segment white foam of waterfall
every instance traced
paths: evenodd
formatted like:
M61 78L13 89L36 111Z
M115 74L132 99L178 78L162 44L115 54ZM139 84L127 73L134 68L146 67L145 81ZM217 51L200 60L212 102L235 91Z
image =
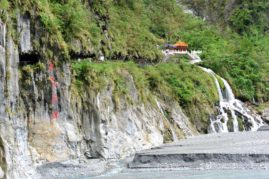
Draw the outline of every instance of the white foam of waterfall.
M260 116L251 112L245 105L244 103L237 99L236 99L231 87L228 82L224 79L218 76L210 69L203 68L201 67L204 71L208 73L213 77L218 91L219 97L219 114L217 117L211 116L210 120L211 122L210 127L212 132L229 132L228 127L229 117L232 117L233 129L234 132L238 132L239 130L238 116L243 120L244 126L244 130L251 131L256 131L263 125L264 125L263 121ZM203 52L199 51L195 51L187 52L189 51L166 50L162 50L165 57L164 61L168 60L170 56L175 55L187 55L190 59L190 64L194 64L198 63L202 61L199 55ZM218 78L222 80L225 89L222 92Z
M175 131L174 132L174 128L170 122L167 118L160 104L156 98L156 103L160 111L169 124L169 127L171 131L173 139L173 142L177 142L178 140L178 138Z
M211 117L211 123L210 127L212 132L229 132L227 123L228 125L229 117L228 112L230 112L232 120L233 120L233 129L234 133L239 131L238 116L240 116L245 122L249 124L249 127L244 130L256 131L263 125L263 121L262 121L261 117L251 112L240 100L236 99L231 87L228 82L224 79L218 76L210 69L202 68L205 72L209 73L214 79L218 91L219 97L219 115L215 118L216 117ZM222 91L218 78L221 79L224 85L225 89L226 90Z
M229 106L233 106L234 102L236 101L235 96L230 85L229 84L225 79L221 78L221 79L223 82L226 90L226 94L225 97L227 98L227 102L230 103ZM238 132L239 130L238 120L236 114L235 115L235 110L232 109L230 110L233 121L233 128L234 132Z
M204 68L202 68L205 72L209 73L214 79L218 92L219 96L220 106L219 104L220 115L219 115L215 118L211 118L211 127L213 132L228 132L228 128L227 124L229 119L224 107L223 103L224 101L220 85L217 78L215 74L212 70Z

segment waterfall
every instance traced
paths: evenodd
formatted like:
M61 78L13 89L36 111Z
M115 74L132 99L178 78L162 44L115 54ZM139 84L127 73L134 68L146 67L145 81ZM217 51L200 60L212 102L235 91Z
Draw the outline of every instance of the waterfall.
M247 107L242 101L236 99L231 87L227 81L216 74L210 69L199 67L203 70L209 74L213 77L218 91L219 98L218 115L216 116L211 116L210 119L211 123L210 124L210 132L216 133L221 132L219 133L226 132L238 132L240 127L244 131L257 131L260 127L264 125L264 123L260 116L254 113L250 110ZM165 56L165 61L167 61L170 56L178 54L179 55L187 55L190 59L190 64L194 64L198 63L202 61L199 55L203 52L199 51L195 51L187 52L189 51L184 52L172 50L164 50L163 53ZM225 89L222 89L220 85L220 80L223 84ZM228 122L232 119L232 124ZM161 107L158 105L159 109ZM239 123L239 119L240 121L242 123Z
M240 117L242 121L243 119L244 126L243 126L245 131L257 131L259 127L261 127L263 124L261 117L256 114L252 113L244 104L244 103L237 99L236 99L231 87L228 82L224 79L218 76L210 69L203 68L201 67L204 71L208 73L213 77L218 91L219 97L219 115L210 118L211 124L210 123L211 132L230 132L228 126L228 122L230 118L231 118L233 126L233 132L238 132L239 130L239 124L238 117ZM223 82L225 90L222 90L218 78Z

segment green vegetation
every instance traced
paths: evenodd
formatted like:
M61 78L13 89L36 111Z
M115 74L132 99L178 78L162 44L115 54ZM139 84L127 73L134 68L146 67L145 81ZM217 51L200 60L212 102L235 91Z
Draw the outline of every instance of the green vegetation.
M0 0L0 17L5 23L7 16L6 18L7 11L9 8L9 2L6 0Z
M76 52L81 51L85 52L92 51L93 54L100 44L101 34L100 28L98 27L93 14L88 10L88 6L84 3L74 0L63 1L61 0L28 0L24 1L16 0L8 1L4 0L0 0L0 14L3 7L2 12L7 16L6 18L14 24L11 28L16 29L17 24L16 21L18 13L30 15L33 24L35 24L35 30L40 36L33 40L36 50L40 52L44 58L58 58L64 60L68 59L71 52Z
M147 89L157 95L164 97L174 96L172 97L178 100L183 105L192 102L212 103L209 101L218 101L218 94L213 92L217 90L215 88L214 82L206 73L192 65L185 63L176 64L174 63L164 63L154 66L150 66L140 67L136 64L132 62L118 62L94 63L84 61L82 62L76 62L73 64L73 68L76 78L76 84L80 87L84 85L94 90L99 91L105 87L110 81L111 77L115 83L116 88L120 93L128 95L128 91L126 83L125 78L122 74L126 71L133 76L136 85L138 89Z
M180 7L175 0L142 0L132 1L122 0L106 1L94 0L88 1L66 0L30 0L24 1L14 0L10 1L0 0L1 13L10 21L15 21L18 11L29 14L37 26L35 30L40 34L40 38L34 39L35 49L40 52L45 59L49 58L65 60L70 59L70 54L92 54L98 57L100 51L105 55L106 59L121 60L133 60L141 62L157 62L163 57L158 47L167 42L173 43L179 40L187 41L191 48L203 50L204 66L211 68L218 74L228 80L237 96L245 101L253 101L264 102L269 101L269 62L269 54L268 47L269 43L268 26L268 11L269 4L266 0L258 1L220 1L214 0L209 3L203 0L193 0L190 5L199 15L209 17L210 24L190 15L184 14ZM182 99L188 99L189 91L181 89L180 94ZM12 28L16 29L16 22L9 26L10 33ZM205 7L205 14L200 12Z
M103 24L107 29L110 38L114 41L104 40L103 52L105 51L106 56L118 59L126 59L130 58L148 60L157 60L159 56L155 46L168 42L172 43L181 40L188 42L191 49L198 49L203 51L202 57L204 61L201 65L212 69L218 74L228 80L232 87L237 97L245 101L252 101L265 102L269 100L269 70L269 53L268 49L269 37L266 31L266 15L264 10L256 10L267 4L260 5L267 2L258 2L254 8L254 2L237 5L230 14L227 25L224 19L216 25L210 24L190 15L184 14L174 0L166 1L158 0L156 1L150 0L132 2L122 1L102 3L93 2L93 11L107 19ZM201 75L200 70L193 66L189 66L184 63L174 67L170 64L161 64L153 67L148 66L141 69L146 69L146 73L139 68L133 65L127 69L135 78L138 89L142 89L146 88L145 93L141 92L141 95L144 101L148 101L148 94L152 94L168 98L171 96L179 101L180 105L184 107L186 113L189 115L193 122L199 126L199 122L204 123L208 120L208 115L205 117L202 111L209 109L202 106L210 104L212 107L217 100L217 96L214 85L210 86L201 78L208 79L208 75ZM118 80L118 90L128 95L128 90L124 84L124 80ZM208 88L210 92L215 91L213 96L206 96L209 100L205 102L201 96ZM216 6L226 6L225 1L219 4L215 3L210 4L211 11L217 11ZM103 71L107 71L114 65L109 64ZM106 80L99 80L100 83L95 82L94 85L101 84ZM225 88L223 82L219 79L221 88ZM206 115L213 111L205 111ZM101 77L98 73L96 76Z
M269 65L269 56L268 43L269 39L268 28L269 15L268 10L269 6L269 2L265 0L259 1L233 1L229 0L225 1L213 0L209 4L204 0L196 0L192 1L185 1L189 6L193 8L196 13L201 16L207 16L212 25L202 22L201 20L190 17L179 36L186 41L188 41L193 49L202 49L204 53L203 57L205 61L204 65L212 69L221 76L228 80L236 93L236 96L245 101L254 101L264 102L269 100L269 82L268 84L269 73L268 69Z
M160 47L166 43L173 43L177 41L186 41L192 49L203 51L202 57L204 61L201 65L210 68L230 83L237 97L245 101L269 102L269 57L268 12L269 4L267 0L255 1L237 1L223 0L213 0L209 2L204 0L193 0L191 5L200 16L209 16L208 22L196 17L184 13L176 0L92 0L88 1L66 0L0 0L0 18L8 24L7 30L13 37L16 43L18 38L16 34L18 12L31 16L32 32L39 37L33 38L34 49L39 52L43 60L54 59L55 63L76 58L92 56L97 59L101 52L109 62L101 63L92 63L85 61L73 63L74 83L78 91L92 91L97 92L113 84L113 96L115 102L120 103L120 98L125 97L129 102L134 103L130 96L131 91L129 82L132 76L139 94L139 102L155 104L155 95L166 101L175 100L182 106L199 131L204 131L208 124L209 114L215 113L213 109L218 98L213 79L207 74L195 66L186 63L184 57L180 63L172 59L173 63L159 63L162 58ZM22 78L30 80L29 76L36 67L29 66L24 68ZM112 62L112 60L124 60L130 62ZM147 65L142 67L130 60ZM225 84L219 79L222 90ZM44 65L37 68L45 69ZM166 136L171 136L168 130ZM204 8L206 14L201 13ZM7 77L11 75L7 71Z
M183 3L194 10L195 13L199 16L206 17L209 22L220 25L222 27L230 27L234 31L242 35L246 33L248 34L260 32L261 33L268 32L269 25L268 27L269 14L268 10L269 6L269 2L266 0L258 0L260 1L250 0L245 1L239 0L211 0L210 2L206 0L191 0L193 1L186 0L182 0Z
M214 81L209 75L193 65L183 62L178 64L174 63L162 63L155 66L150 66L140 67L136 64L132 62L118 62L94 63L85 61L81 62L75 62L72 67L75 78L74 83L79 90L88 91L92 90L98 92L106 89L111 83L114 87L113 96L116 101L124 96L128 99L131 99L131 94L129 82L130 80L129 76L131 75L134 81L137 90L139 94L139 102L142 102L146 104L155 105L155 96L157 96L165 101L176 100L184 108L186 113L191 117L193 124L197 123L197 127L200 131L204 130L204 133L208 125L208 116L214 113L214 105L218 100L218 96ZM194 111L189 109L191 106L196 109Z
M198 19L194 20L190 19L189 23L179 35L183 39L189 42L192 48L203 50L203 58L205 61L203 65L214 70L218 74L229 81L238 97L245 101L251 101L255 99L261 102L268 101L269 89L268 79L269 75L268 68L269 54L267 49L269 37L264 35L256 36L241 36L230 31L226 31L220 32L216 27L209 26Z
M9 20L15 19L18 11L29 14L35 24L40 23L40 26L36 26L35 30L39 32L41 38L35 39L36 48L40 48L44 45L47 51L42 54L49 58L56 57L63 59L68 59L71 53L77 53L94 54L98 56L100 50L107 58L114 59L143 59L152 61L156 61L160 59L162 55L156 46L163 43L162 39L151 31L151 27L153 23L150 18L147 5L151 7L154 1L145 3L143 0L132 2L126 1L105 1L93 0L88 2L73 0L30 0L24 1L14 0L9 3L5 0L0 0L4 12L9 11Z

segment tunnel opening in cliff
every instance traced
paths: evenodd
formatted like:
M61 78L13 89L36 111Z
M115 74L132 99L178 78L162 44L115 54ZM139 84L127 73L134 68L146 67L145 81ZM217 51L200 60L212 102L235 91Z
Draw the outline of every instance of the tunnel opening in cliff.
M96 58L96 54L92 53L81 53L71 52L70 55L71 59L76 60L92 59L95 59Z
M40 56L37 52L33 52L31 53L23 53L19 54L19 57L20 65L31 65L35 64L39 62L41 57Z

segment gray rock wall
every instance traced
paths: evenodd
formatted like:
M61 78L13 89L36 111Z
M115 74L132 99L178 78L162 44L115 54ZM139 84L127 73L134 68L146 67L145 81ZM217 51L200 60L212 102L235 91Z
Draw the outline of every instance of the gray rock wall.
M0 99L1 97L0 119L1 121L0 126L2 142L1 141L2 149L0 154L0 158L2 158L1 167L4 171L3 171L6 178L27 178L36 175L33 165L29 149L28 140L28 136L27 121L22 115L22 111L26 109L20 108L19 97L19 74L18 70L19 62L19 56L18 49L10 35L7 35L6 30L1 30L1 36L5 39L7 39L0 48L1 58L0 57L1 69L0 88L1 92ZM3 23L1 29L5 29L5 25Z
M19 36L19 44L20 52L23 53L30 53L33 49L31 42L31 36L30 15L26 13L27 14L20 15L22 14L18 14L17 20L18 22L18 29L17 29Z
M0 21L0 82L1 80L0 85L0 116L4 115L5 110L4 105L5 107L5 99L4 92L5 88L4 87L6 75L6 68L5 70L6 64L6 38L5 40L6 34L6 26L5 24L1 22L1 19Z
M51 120L51 85L48 79L48 62L45 70L35 70L30 67L19 65L19 53L27 54L32 52L30 21L29 16L23 15L18 15L18 33L20 37L18 45L14 43L14 39L7 33L10 29L7 28L5 24L0 21L0 122L0 177L4 176L7 178L38 178L40 177L36 170L36 166L52 162L57 162L61 161L97 158L121 158L132 154L136 151L160 145L166 140L164 134L168 131L174 131L178 138L183 136L198 134L182 111L177 102L165 102L156 97L156 101L159 101L159 107L157 104L149 105L138 102L139 95L132 77L129 73L124 74L131 90L131 99L134 103L129 103L127 99L122 96L117 105L113 98L114 83L110 83L106 88L97 92L91 90L80 93L72 83L72 76L70 64L66 63L60 64L53 72L57 82L58 82L57 93L59 100L58 106L60 114L58 120ZM162 111L163 109L171 111L171 115L168 120Z

